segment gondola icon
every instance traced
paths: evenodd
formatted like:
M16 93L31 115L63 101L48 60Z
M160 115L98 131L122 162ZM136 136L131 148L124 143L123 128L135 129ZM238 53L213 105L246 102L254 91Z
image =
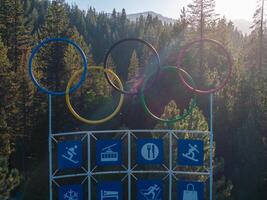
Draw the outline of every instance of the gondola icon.
M114 144L113 144L107 147L103 148L100 157L101 155L101 162L114 162L118 161L119 157L118 154L119 153L114 151L111 149L117 145L116 143Z

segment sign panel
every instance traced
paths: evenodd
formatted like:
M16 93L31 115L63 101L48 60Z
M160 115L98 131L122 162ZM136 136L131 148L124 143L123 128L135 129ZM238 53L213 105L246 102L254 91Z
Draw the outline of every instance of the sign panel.
M57 154L58 160L58 169L65 169L80 168L82 165L82 142L80 141L66 141L62 142L59 142L58 147L58 156Z
M162 181L160 180L152 180L150 181L146 180L138 180L137 183L137 200L162 200L163 198L163 192Z
M141 139L137 140L137 163L140 164L162 164L163 160L163 140L159 139Z
M70 185L68 186L61 186L59 189L59 200L83 200L83 190L82 185Z
M182 140L178 140L178 165L189 166L202 166L204 161L204 142L201 140L184 140L180 139Z
M122 200L122 184L121 182L113 181L109 181L105 182L101 182L97 183L97 200Z
M121 156L122 148L122 144L121 140L97 140L96 143L96 155L97 157L96 162L98 166L112 166L117 165L117 166L122 164L122 154Z
M202 182L193 182L183 181L179 181L178 184L178 200L204 200L204 183Z

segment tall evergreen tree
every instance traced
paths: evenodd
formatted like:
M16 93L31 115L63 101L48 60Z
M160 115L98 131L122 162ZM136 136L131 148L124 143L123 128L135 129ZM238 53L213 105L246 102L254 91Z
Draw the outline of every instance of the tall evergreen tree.
M210 25L213 21L217 19L218 15L216 14L215 13L215 0L193 0L193 2L192 3L188 5L188 20L190 25L198 30L202 36L201 37L204 35L205 28Z
M12 70L16 71L20 63L20 61L22 53L22 47L25 43L26 38L25 37L26 34L23 19L24 13L23 13L21 1L19 0L10 1L2 0L0 3L1 7L0 12L0 34L4 43L8 48L8 56L11 61L12 66Z
M133 79L137 74L138 76L139 68L139 63L137 55L135 50L134 50L131 57L129 66L128 71L128 80L129 80Z
M263 68L262 64L267 64L265 59L265 63L263 63L264 61L264 54L266 51L266 46L264 46L264 44L266 45L266 41L263 40L267 38L264 38L264 35L266 35L266 27L265 12L265 8L266 0L258 0L257 3L257 7L253 17L253 24L251 27L252 31L253 29L253 34L255 34L255 40L257 41L256 43L258 46L256 53L258 54L256 58L258 59L258 68Z
M209 129L207 120L204 115L202 111L197 107L192 109L192 114L187 116L186 118L180 121L171 124L165 123L160 123L156 125L155 129L164 130L162 129L181 130L191 130L208 131ZM220 190L219 199L226 200L231 200L231 195L233 187L232 182L228 180L223 176L218 178L219 179L215 186L216 186L219 182L220 186L212 188L217 190L216 195ZM204 157L205 161L203 162L208 162L209 158L209 137L206 135L201 135L185 133L186 134L180 134L178 138L189 139L198 139L203 140L205 145L204 150L205 155ZM173 118L182 113L179 108L177 108L176 102L172 100L165 106L164 111L160 118L169 119ZM219 163L213 161L213 167L217 170L219 170L221 174L223 169L219 169ZM207 177L203 176L199 178L203 181L207 181ZM201 168L196 169L188 168L189 171L196 170L201 170ZM215 153L216 145L214 145L213 149L214 153ZM173 152L177 157L177 149ZM190 104L194 103L191 100ZM215 161L215 154L213 158ZM174 146L177 144L174 142ZM220 166L222 163L220 161Z
M49 45L47 45L41 53L41 57L40 58L41 62L44 67L42 70L46 79L44 79L45 84L49 86L53 90L57 90L63 89L62 84L65 84L62 81L62 76L66 75L66 67L64 61L64 52L66 51L67 45L60 43L52 43ZM43 26L40 40L50 37L60 37L67 38L71 35L70 30L69 22L66 11L64 5L64 1L60 0L54 0L48 10L48 13L46 17L44 26ZM52 85L48 85L49 83L53 83Z
M0 36L0 83L1 81L0 88L0 114L1 112L0 119L0 199L6 200L10 197L10 193L19 183L19 172L15 169L10 169L9 161L11 153L14 151L12 143L12 127L9 120L8 114L13 103L12 98L8 92L2 92L10 89L11 81L10 76L11 76L9 68L10 64L7 55L7 48L3 44Z

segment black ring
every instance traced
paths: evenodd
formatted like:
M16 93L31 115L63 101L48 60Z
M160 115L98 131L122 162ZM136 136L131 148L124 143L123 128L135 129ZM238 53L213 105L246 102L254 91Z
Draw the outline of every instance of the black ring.
M104 69L107 69L107 62L109 55L114 48L118 45L124 42L129 41L135 41L140 42L149 47L157 58L158 63L157 68L153 81L156 79L158 74L159 74L160 70L160 65L161 63L159 55L157 51L154 47L153 45L146 41L138 38L126 38L121 40L120 40L113 44L108 51L105 56L104 63ZM141 89L140 87L140 91L136 92L130 92L122 90L115 85L110 79L106 71L105 72L105 76L108 82L113 88L119 92L120 92L127 95L134 95L141 94ZM146 89L148 89L154 85L152 84L150 84Z

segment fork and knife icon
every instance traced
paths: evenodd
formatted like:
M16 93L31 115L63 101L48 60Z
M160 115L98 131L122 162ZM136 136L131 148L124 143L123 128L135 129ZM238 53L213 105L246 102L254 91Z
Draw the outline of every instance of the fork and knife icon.
M142 146L141 150L141 154L143 158L144 159L148 161L152 161L156 159L157 159L157 156L158 158L160 152L159 151L159 147L155 144L151 142L147 142L149 143L146 143Z
M150 158L148 159L155 158L155 145L153 144L149 144L146 146L147 150L147 154L148 156L146 157Z

